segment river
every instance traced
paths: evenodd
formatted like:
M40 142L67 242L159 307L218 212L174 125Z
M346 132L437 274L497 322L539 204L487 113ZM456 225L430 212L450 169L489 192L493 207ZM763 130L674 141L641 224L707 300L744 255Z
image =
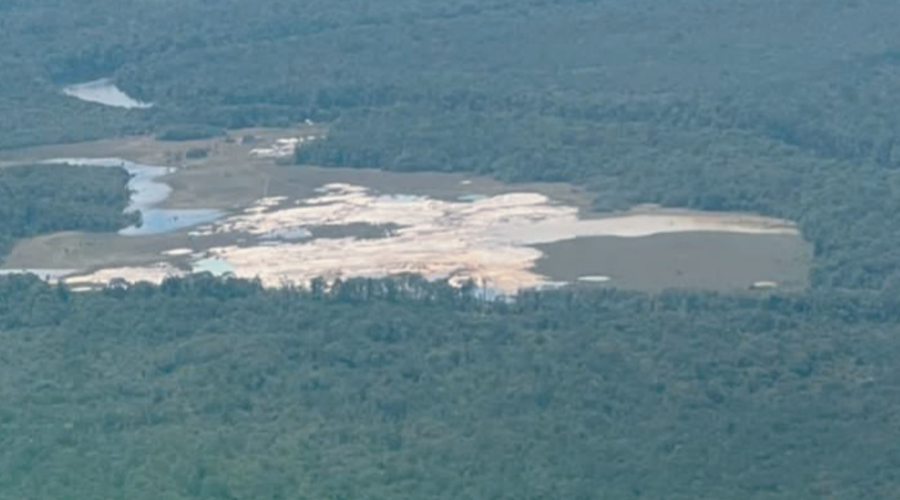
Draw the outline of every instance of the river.
M63 89L63 94L83 101L100 104L107 106L129 109L146 109L152 107L152 104L139 101L128 95L116 86L111 79L101 79L93 81L70 85Z

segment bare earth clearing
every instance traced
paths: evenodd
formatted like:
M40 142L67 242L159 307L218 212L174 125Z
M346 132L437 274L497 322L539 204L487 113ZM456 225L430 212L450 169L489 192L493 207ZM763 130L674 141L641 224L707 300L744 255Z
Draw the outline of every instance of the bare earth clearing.
M141 164L178 167L173 173L158 180L172 186L172 193L157 207L177 209L218 209L226 215L214 223L161 234L133 236L61 233L20 242L3 264L4 269L80 269L66 280L81 285L102 285L115 278L159 282L167 276L202 270L261 278L268 287L288 282L303 284L313 277L379 276L412 271L434 278L473 279L503 292L564 283L651 289L670 287L745 288L759 281L772 281L789 288L805 287L809 250L790 222L749 215L704 213L643 207L625 213L605 214L589 213L590 196L567 184L503 184L493 180L457 174L405 173L279 165L275 158L279 145L292 148L295 140L316 140L324 131L314 125L293 129L232 131L228 137L186 142L163 142L143 137L44 147L3 154L0 165L57 158L124 158ZM187 160L188 152L205 151L206 158Z

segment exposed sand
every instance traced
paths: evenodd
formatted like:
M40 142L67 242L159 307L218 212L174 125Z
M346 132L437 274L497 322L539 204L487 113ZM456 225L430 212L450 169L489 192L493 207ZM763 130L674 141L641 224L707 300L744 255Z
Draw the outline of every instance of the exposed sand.
M87 275L66 278L65 282L72 285L106 284L117 279L122 279L130 283L135 283L143 281L158 284L168 277L181 276L187 274L167 263L162 262L155 265L143 267L123 267L103 269Z
M303 137L281 138L277 139L274 143L268 146L264 147L255 148L250 151L249 156L256 158L264 158L277 159L290 157L294 155L297 148L302 146L319 138L313 135Z
M664 233L687 232L728 232L750 234L797 234L797 228L789 222L757 216L734 214L709 214L656 211L652 213L632 213L592 219L579 219L579 208L554 203L549 197L536 193L509 193L468 202L452 202L420 196L380 196L363 187L346 184L329 184L320 188L321 196L297 202L297 206L281 208L284 198L265 198L241 215L227 218L216 224L199 228L194 235L207 235L226 232L238 232L260 235L286 227L302 226L364 224L377 225L394 224L407 227L398 230L398 235L426 236L438 232L443 242L452 237L464 236L497 241L507 240L528 245L546 243L585 236L641 237Z
M444 201L422 196L381 196L362 186L333 183L318 188L319 196L292 202L284 197L266 197L238 214L191 232L195 239L239 233L258 240L282 229L356 224L400 226L381 238L340 237L251 245L213 246L206 251L223 268L239 277L260 278L266 286L277 287L289 283L304 285L316 277L378 277L401 273L417 273L432 278L448 278L458 282L469 278L498 291L513 293L518 289L554 285L549 279L532 270L543 252L531 246L588 236L640 237L672 232L731 232L753 234L796 234L796 228L787 222L753 216L655 211L581 220L578 207L556 203L544 194L523 192L503 194L467 202ZM130 281L161 282L165 277L184 274L172 266L161 264L155 266L114 268L67 280L71 283L103 283L118 277ZM178 248L161 252L168 256L186 256L192 251ZM605 276L585 276L582 281L607 281ZM194 269L206 270L208 260L193 263Z
M192 254L194 252L190 249L186 248L177 248L171 250L163 251L161 255L170 256L183 256Z
M612 279L606 276L582 276L578 278L578 281L584 282L597 283L603 283L608 282Z
M436 278L472 279L504 292L549 285L548 279L531 270L543 253L530 246L586 236L640 237L673 232L732 232L752 234L796 234L796 228L788 223L756 216L655 212L582 220L576 207L557 204L545 195L534 193L510 193L477 200L469 203L446 201L416 196L381 196L363 187L346 184L330 184L320 188L321 196L284 206L285 199L266 198L243 213L195 230L196 237L230 232L261 236L285 227L361 224L394 224L401 226L384 238L363 240L355 238L321 239L270 246L225 246L209 248L210 254L228 262L238 277L259 277L266 286L279 286L286 282L304 284L314 277L383 276L396 273L413 272Z
M143 137L39 148L0 155L0 159L25 160L67 157L125 157L145 164L174 166L160 184L172 188L152 208L175 209L215 208L231 215L210 224L162 235L123 236L92 234L49 235L20 242L6 260L8 267L77 267L85 270L102 269L86 276L68 277L70 283L106 284L113 279L160 282L168 276L185 274L181 269L259 278L269 287L289 282L303 284L313 277L382 276L409 271L457 282L471 278L501 292L555 285L554 280L625 283L627 276L620 273L625 257L578 244L594 237L621 238L668 252L650 237L692 232L684 238L706 240L706 250L686 246L682 251L698 257L705 269L707 255L726 262L726 248L710 240L726 234L797 236L797 229L789 222L751 215L706 213L643 206L621 214L598 214L589 212L590 197L574 186L561 184L522 184L510 186L488 179L455 174L382 172L374 170L279 167L274 160L302 144L325 135L325 128L307 127L289 130L250 129L232 132L229 137L179 143L164 143ZM559 272L536 264L556 261L549 246L575 241L579 264ZM762 279L784 281L785 267L768 253L764 258L773 271L740 278L740 288ZM185 151L202 146L210 152L206 159L184 162ZM388 229L382 234L357 230L368 226ZM674 271L679 274L685 261L678 256ZM745 262L731 260L725 264L745 268Z

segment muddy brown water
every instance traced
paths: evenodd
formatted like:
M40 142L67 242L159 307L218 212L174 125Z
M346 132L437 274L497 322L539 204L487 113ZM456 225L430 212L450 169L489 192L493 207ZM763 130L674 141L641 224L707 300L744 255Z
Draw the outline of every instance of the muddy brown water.
M589 237L563 241L537 246L545 253L535 266L538 272L559 281L579 282L587 286L609 286L654 291L670 288L682 288L728 290L746 289L756 282L767 281L777 282L782 289L796 290L806 287L809 262L811 258L810 246L796 235L755 235L724 233L689 233L663 234L637 238ZM578 279L592 276L606 276L611 280L600 283Z

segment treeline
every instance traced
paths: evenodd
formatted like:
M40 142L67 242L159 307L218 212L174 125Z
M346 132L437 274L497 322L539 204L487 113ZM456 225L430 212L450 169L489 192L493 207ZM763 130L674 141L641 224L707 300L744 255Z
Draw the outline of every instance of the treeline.
M800 0L787 6L770 1L752 4L731 0L712 10L701 0L670 4L653 0L639 0L624 7L614 2L569 0L509 2L494 0L473 3L463 0L435 4L421 0L404 0L374 7L359 0L335 5L319 0L264 0L253 8L238 0L213 4L192 0L162 6L131 2L126 8L111 0L89 0L75 11L59 0L38 0L5 5L0 42L4 45L0 125L0 147L74 140L125 132L158 131L173 125L228 127L287 124L308 118L333 120L348 110L364 110L403 103L438 105L477 94L476 106L504 103L536 102L541 108L566 107L574 111L634 107L661 100L702 101L706 110L698 123L735 127L830 157L857 160L863 158L888 167L899 164L893 137L899 129L900 103L889 90L897 85L898 43L893 27L883 21L900 16L900 7L888 0L867 0L859 6ZM126 111L75 102L58 94L64 84L112 76L120 86L139 99L157 104L153 110ZM524 117L504 117L509 126L528 127ZM738 30L755 43L736 41ZM607 116L607 123L620 123L623 116ZM127 19L143 19L139 27Z
M156 139L163 141L190 141L218 137L224 135L224 129L200 125L174 125L165 127L156 133Z
M0 498L62 498L91 495L107 498L374 498L378 499L485 498L749 499L890 498L900 483L895 443L898 438L897 306L881 294L729 295L669 292L654 296L595 288L528 293L511 302L487 302L411 276L384 281L353 280L331 290L264 289L256 282L195 277L94 293L76 293L26 277L0 277L0 337L3 343L0 383Z
M864 8L806 0L786 5L729 0L713 11L702 1L669 3L640 0L625 7L610 1L451 2L437 5L419 0L406 0L378 6L266 0L253 7L236 0L211 6L199 0L152 6L92 0L74 11L58 0L42 0L7 6L0 28L3 73L0 78L0 148L144 132L175 140L207 136L224 128L297 123L307 118L331 122L329 141L301 151L300 162L415 170L451 170L483 173L509 180L568 180L590 187L600 209L619 208L643 201L705 209L748 210L796 219L817 250L813 282L818 287L881 289L900 282L895 221L894 171L900 163L900 145L896 144L900 103L891 90L899 84L896 29L883 21L900 16L896 1L866 0ZM59 94L64 84L109 76L134 97L157 104L149 110L117 110L79 102ZM737 43L735 32L753 36L753 44ZM143 19L139 28L119 19Z
M139 221L139 213L123 213L129 202L130 193L127 186L129 175L124 169L112 168L41 164L43 165L25 165L0 168L0 254L0 261L18 239L61 231L113 232Z
M568 181L587 188L595 197L595 209L604 210L625 209L641 202L700 209L756 212L797 221L805 237L814 246L815 256L812 284L822 288L894 289L900 281L900 222L894 215L900 208L895 174L874 162L825 159L815 153L739 128L717 126L728 116L708 112L701 103L670 102L573 111L562 107L520 114L499 104L474 109L478 96L466 106L431 107L399 106L354 117L333 128L326 140L298 149L296 161L301 164L377 167L400 171L461 171L490 175L508 181Z
M615 209L643 202L704 209L753 211L797 220L816 250L812 284L821 288L890 289L900 282L895 174L900 162L900 102L892 91L899 83L896 29L884 20L900 17L900 4L887 0L867 0L858 5L802 0L790 3L726 1L714 10L701 0L677 3L639 0L624 6L612 1L433 2L405 0L374 7L359 1L337 5L319 1L266 0L250 6L237 0L212 5L196 0L160 5L92 0L74 11L58 0L41 0L8 7L0 24L0 44L9 49L0 54L0 148L144 132L175 140L207 136L224 128L289 125L308 119L331 122L329 140L301 150L299 162L394 169L478 172L511 181L564 180L587 186L595 195L597 209ZM124 111L75 101L58 93L65 83L109 76L136 98L156 104L153 109ZM125 19L142 19L141 26L131 26Z

